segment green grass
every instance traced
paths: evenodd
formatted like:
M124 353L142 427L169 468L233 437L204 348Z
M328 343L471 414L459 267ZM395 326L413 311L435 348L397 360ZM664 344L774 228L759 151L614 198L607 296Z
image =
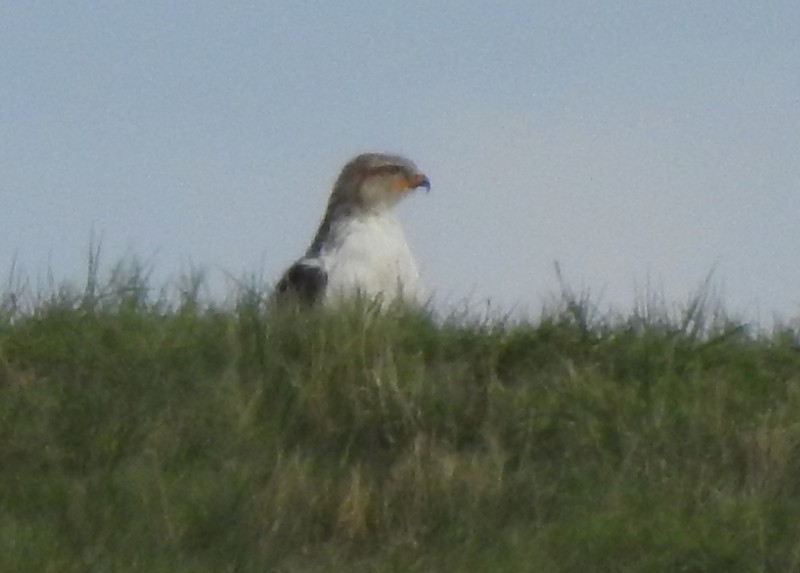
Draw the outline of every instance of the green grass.
M614 319L593 314L591 301L566 292L560 304L536 323L460 318L439 319L403 308L380 314L358 307L335 312L278 311L267 304L265 290L240 288L229 305L203 302L201 277L190 277L173 291L153 292L141 268L118 267L102 285L94 260L85 289L51 286L49 294L33 296L20 286L7 290L0 308L0 572L345 572L532 571L543 572L800 572L800 345L797 331L753 332L713 311L701 292L678 313L651 307Z

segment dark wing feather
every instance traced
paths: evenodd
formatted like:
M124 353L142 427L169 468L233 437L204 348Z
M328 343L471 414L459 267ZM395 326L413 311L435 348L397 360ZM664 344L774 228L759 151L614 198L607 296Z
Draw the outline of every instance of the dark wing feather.
M314 304L321 298L324 293L327 282L327 273L315 260L301 259L292 265L284 274L276 286L276 291L281 298L288 297L306 304Z

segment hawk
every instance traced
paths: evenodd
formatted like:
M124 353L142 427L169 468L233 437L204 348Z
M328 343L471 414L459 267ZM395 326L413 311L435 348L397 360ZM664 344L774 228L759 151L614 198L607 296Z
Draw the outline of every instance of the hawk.
M320 225L306 253L286 270L275 287L279 298L289 297L306 304L320 303L327 305L339 300L361 296L386 302L400 299L423 304L426 296L418 268L399 223L392 214L394 205L414 190L420 188L431 189L429 180L412 161L402 156L382 153L367 153L356 156L344 166L335 183Z

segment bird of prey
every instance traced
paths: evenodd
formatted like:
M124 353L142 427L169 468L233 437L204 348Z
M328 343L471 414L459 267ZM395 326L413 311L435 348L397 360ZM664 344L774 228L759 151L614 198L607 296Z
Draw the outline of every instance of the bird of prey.
M402 228L391 212L395 204L416 188L430 189L430 182L411 160L401 156L381 153L367 153L356 156L344 166L333 187L323 219L306 253L286 270L276 287L278 299L291 298L301 303L329 305L343 299L363 296L384 303L399 299L422 303L426 296L418 268L407 243Z

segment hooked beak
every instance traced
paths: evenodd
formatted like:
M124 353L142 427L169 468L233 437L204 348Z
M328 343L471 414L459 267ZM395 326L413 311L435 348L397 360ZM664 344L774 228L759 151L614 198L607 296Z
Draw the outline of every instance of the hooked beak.
M430 191L431 186L430 181L426 175L419 173L412 178L410 182L410 187L413 189L424 187L426 191Z

